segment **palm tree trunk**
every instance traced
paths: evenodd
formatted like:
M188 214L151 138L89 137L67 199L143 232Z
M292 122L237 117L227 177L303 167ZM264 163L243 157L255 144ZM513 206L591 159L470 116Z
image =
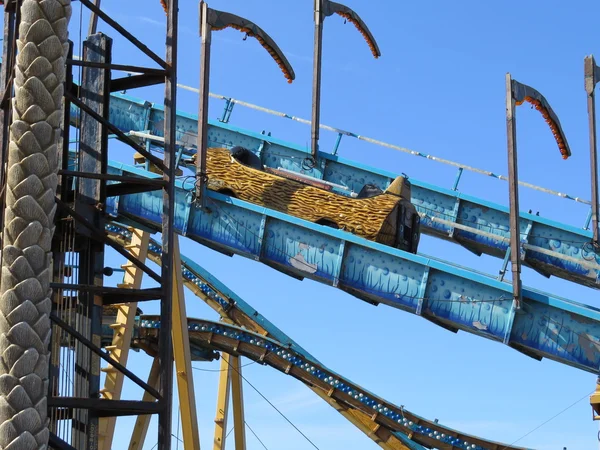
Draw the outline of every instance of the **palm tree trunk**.
M50 282L51 242L54 231L55 200L58 164L57 145L63 111L63 96L66 67L68 25L71 13L71 0L24 0L22 4L14 82L13 121L11 125L7 174L5 221L2 246L2 273L0 295L0 449L23 450L45 449L48 443L47 390L48 386L51 296Z

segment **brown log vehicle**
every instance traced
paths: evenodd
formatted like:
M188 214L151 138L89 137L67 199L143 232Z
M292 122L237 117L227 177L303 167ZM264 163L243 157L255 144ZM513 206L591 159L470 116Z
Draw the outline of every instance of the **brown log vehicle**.
M405 177L398 176L385 191L371 185L366 185L356 197L343 195L332 191L332 185L317 179L294 172L264 167L257 155L242 147L234 147L229 150L225 148L208 148L206 167L208 180L207 185L208 189L275 210L321 225L343 230L364 238L416 254L420 235L420 218L411 200L411 184Z

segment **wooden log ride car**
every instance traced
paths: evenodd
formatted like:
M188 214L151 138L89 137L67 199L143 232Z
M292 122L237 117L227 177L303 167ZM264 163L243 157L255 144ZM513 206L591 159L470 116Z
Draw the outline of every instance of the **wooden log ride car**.
M366 185L355 198L337 193L332 191L332 185L317 179L279 169L265 168L257 155L242 147L228 148L209 148L207 152L207 188L245 201L279 211L318 224L343 230L373 241L411 252L416 253L419 241L420 219L415 207L410 201L411 191L410 182L404 177L398 176L384 192L374 185Z

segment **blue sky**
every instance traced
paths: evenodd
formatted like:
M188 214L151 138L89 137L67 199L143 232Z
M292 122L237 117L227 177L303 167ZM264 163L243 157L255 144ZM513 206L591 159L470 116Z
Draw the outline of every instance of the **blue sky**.
M586 20L600 13L600 7L590 4L586 8L557 1L535 2L407 2L346 0L365 20L380 44L382 58L374 60L360 35L340 18L327 18L325 30L321 123L502 174L507 174L504 74L509 70L515 79L541 90L558 113L574 156L563 162L551 134L539 113L526 107L517 109L520 179L583 198L590 199L586 99L583 83L583 57L600 53L600 40ZM597 446L597 428L586 396L595 388L595 376L549 361L537 362L507 347L463 333L452 334L420 318L384 306L372 307L345 293L311 281L296 281L260 264L239 257L229 258L194 243L184 242L185 251L328 366L379 395L418 414L472 434L536 449L588 450ZM297 80L288 85L276 65L258 43L231 29L213 34L211 91L310 119L313 33L312 0L212 1L209 6L250 18L272 35L294 66ZM298 382L263 366L249 365L243 374L322 449L341 448L348 450L376 448L375 444ZM451 188L456 172L454 168L344 137L340 151L341 156ZM102 0L104 8L160 55L164 54L164 14L158 0ZM313 448L246 384L246 420L269 449L303 450ZM181 2L179 83L198 86L199 50L197 2ZM310 127L236 106L230 122L253 131L267 130L279 138L310 147ZM218 375L219 362L198 365L194 375L202 447L211 447ZM581 227L588 211L584 205L521 188L521 209L538 211L543 216ZM423 236L419 251L496 275L502 262L492 257L477 257L460 247ZM523 284L598 307L599 292L557 279L546 279L524 268ZM459 190L489 200L508 205L507 183L466 172ZM113 62L142 65L149 61L107 26L99 28L115 39ZM188 293L188 316L216 318L216 314ZM133 419L120 419L114 449L126 449ZM194 114L197 110L197 95L181 89L177 108ZM134 96L161 103L162 87L128 92ZM80 35L79 4L75 3L70 36L77 44ZM135 353L130 360L144 378L150 361L146 356ZM321 150L332 148L336 136L322 131ZM582 401L531 434L536 427L584 396ZM209 117L220 117L224 103L212 100ZM248 450L263 448L248 431ZM127 385L126 398L138 398L140 390ZM155 445L155 428L150 429L146 449ZM111 154L111 158L130 162L129 156ZM154 305L142 305L146 313L155 311ZM87 30L87 14L82 17L83 30ZM117 266L122 262L112 256L109 262Z

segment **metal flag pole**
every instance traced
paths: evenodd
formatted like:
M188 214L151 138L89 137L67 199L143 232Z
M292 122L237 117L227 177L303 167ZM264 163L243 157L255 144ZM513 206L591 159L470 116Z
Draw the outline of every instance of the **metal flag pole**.
M212 32L228 28L233 28L245 33L247 37L254 37L269 53L279 66L289 83L295 79L295 74L289 62L275 42L267 33L254 23L236 15L209 8L206 2L202 0L200 4L200 25L201 47L199 106L198 121L197 154L195 163L196 167L196 174L195 197L196 203L201 209L206 209L205 190L207 181L206 156L208 145L208 110L211 38Z
M598 168L597 153L596 134L595 99L595 87L600 78L600 71L595 62L595 58L591 55L585 58L584 63L585 88L587 95L587 103L589 130L590 152L591 180L592 197L591 195L593 239L592 243L594 250L600 248L598 222Z
M514 80L508 72L506 78L506 113L509 178L510 224L510 251L513 289L513 302L515 309L520 309L522 298L520 273L521 269L519 211L518 176L518 163L516 137L516 122L515 111L516 107L526 101L532 104L542 115L548 124L556 140L563 159L567 159L571 154L567 141L557 116L543 95L533 88Z
M347 6L327 0L315 0L314 7L314 19L315 23L314 44L313 81L312 109L311 132L311 157L305 160L303 166L308 169L312 169L316 164L318 148L320 121L321 74L322 64L322 45L323 25L326 17L336 14L353 23L366 40L374 57L377 58L381 56L381 52L372 34L364 22L357 13Z
M600 248L598 222L598 166L596 136L595 97L595 89L596 85L600 79L600 68L596 65L594 57L591 55L584 59L584 70L585 88L587 96L588 121L589 127L590 157L591 183L592 194L591 201L591 216L593 232L592 251L597 253ZM600 421L600 375L597 380L596 389L590 398L593 414L593 420ZM600 430L597 436L600 444Z

